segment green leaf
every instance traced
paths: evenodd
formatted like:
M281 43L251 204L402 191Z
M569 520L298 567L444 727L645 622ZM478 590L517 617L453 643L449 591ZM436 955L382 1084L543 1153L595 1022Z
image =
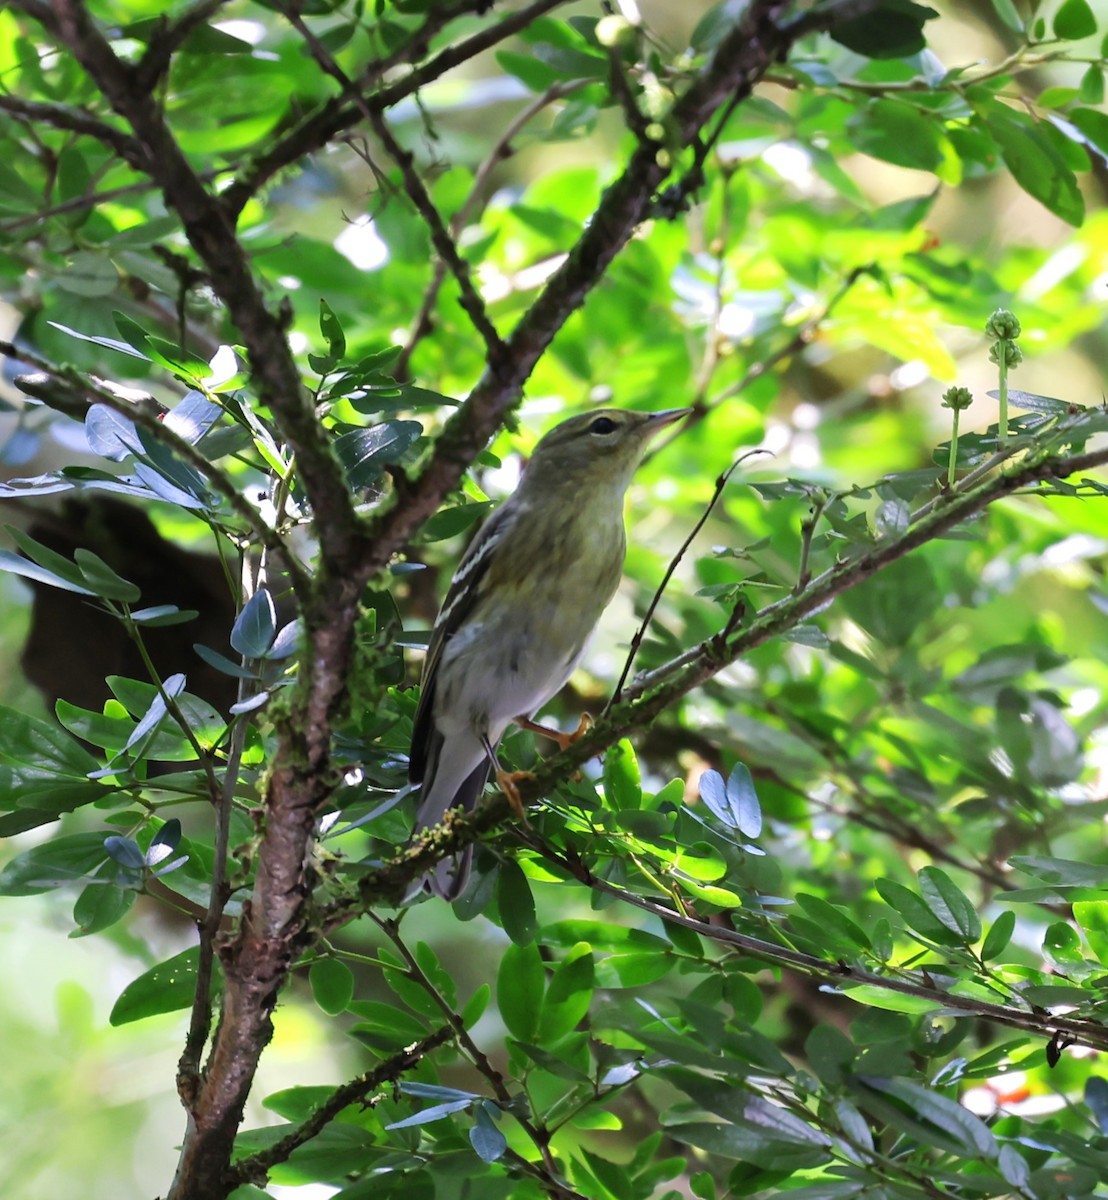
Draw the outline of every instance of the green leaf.
M134 320L122 312L113 311L112 316L117 330L126 343L142 355L173 373L182 375L195 383L210 375L210 368L205 360L193 356L177 345L147 332Z
M1065 0L1054 16L1052 25L1055 36L1063 40L1078 40L1095 35L1097 31L1097 21L1087 0Z
M1035 120L1021 112L998 103L992 103L981 112L989 131L997 142L1006 165L1022 188L1063 220L1074 226L1081 226L1085 213L1084 200L1073 171L1059 153L1053 142Z
M545 975L542 960L535 944L519 945L514 943L505 950L497 976L497 1004L506 1027L513 1036L522 1041L533 1041L539 1027L544 993Z
M942 925L961 937L967 945L975 943L981 936L980 921L971 902L944 872L934 866L921 868L918 878L921 894L928 907Z
M1102 964L1108 965L1108 901L1080 901L1073 904L1074 918L1083 931L1093 952Z
M905 167L932 172L942 161L942 133L938 122L909 105L893 100L875 99L847 122L847 130L856 149L873 157Z
M910 557L891 564L873 578L845 593L842 602L847 614L880 642L891 647L907 645L941 609L941 596L930 566L922 559Z
M60 554L39 542L20 530L9 526L7 530L12 538L27 557L65 582L56 586L68 586L66 590L91 594L80 567Z
M1079 936L1073 928L1065 922L1060 921L1050 924L1045 933L1043 943L1043 951L1050 961L1063 969L1068 969L1083 963L1084 959Z
M92 878L107 859L103 833L82 833L55 838L18 855L8 863L0 874L0 895L15 896L29 896Z
M571 951L567 958L556 967L550 980L543 1003L538 1036L540 1045L549 1047L574 1030L589 1011L593 995L594 973L594 960L589 945L582 943Z
M1094 63L1089 66L1083 74L1079 90L1079 96L1083 104L1096 105L1103 104L1105 97L1104 69L1100 64Z
M843 911L820 897L814 895L798 892L795 897L798 903L826 935L831 944L844 947L851 951L866 950L870 949L870 941L863 929L859 926Z
M144 973L125 987L116 1001L109 1016L111 1026L118 1026L156 1015L186 1008L192 1004L196 987L199 962L199 947L193 947L169 958Z
M857 53L876 59L908 57L924 49L923 24L939 15L934 9L908 0L886 0L866 15L836 23L829 30L830 36L836 41Z
M70 937L86 936L99 932L119 921L133 906L138 894L134 889L117 886L107 880L90 882L78 896L73 909L73 919L78 928L71 933Z
M455 536L465 531L493 507L492 500L453 505L442 508L422 527L418 539L421 544L431 543Z
M7 550L0 549L0 569L44 584L79 594L91 596L95 594L89 587L73 583L63 577Z
M624 738L606 752L603 767L603 779L607 803L616 810L637 809L641 807L642 800L641 777L634 749L629 740Z
M1108 157L1108 114L1095 109L1082 107L1071 109L1067 117L1077 128L1104 156Z
M1108 1080L1099 1075L1092 1075L1086 1081L1084 1093L1085 1102L1092 1112L1102 1133L1108 1133Z
M1024 24L1012 0L991 0L994 10L1001 21L1014 32L1022 34L1024 30Z
M892 880L882 878L875 881L875 886L882 899L899 913L908 926L927 939L945 945L960 945L964 943L960 933L950 928L933 913L927 904L907 888Z
M354 995L355 981L353 973L348 965L338 958L329 957L318 960L312 964L309 970L309 980L314 1000L321 1010L332 1017L346 1011Z
M129 603L137 602L141 596L141 591L136 585L121 577L100 557L87 549L77 548L74 553L74 558L82 576L94 593L102 598Z
M328 343L328 355L336 364L342 360L346 352L346 340L341 324L326 300L320 298L320 304L319 325L321 334Z
M983 961L988 961L997 957L1002 953L1009 943L1015 927L1015 914L1009 910L1000 914L990 927L980 951L980 956Z
M497 903L501 925L514 944L528 945L535 939L536 927L535 903L527 877L514 859L508 858L500 866L497 881Z
M0 762L29 768L25 778L39 778L46 782L69 778L83 780L101 764L56 724L44 722L4 706L0 706Z
M107 254L90 251L78 251L72 255L66 270L57 279L58 285L66 291L80 297L95 299L105 297L115 292L120 282L119 272Z
M954 1154L996 1159L998 1147L994 1137L984 1122L957 1103L934 1091L906 1079L871 1076L857 1076L851 1081L863 1107L923 1142Z
M749 1112L766 1117L764 1126L753 1120L730 1124L692 1122L679 1124L667 1124L666 1131L671 1137L723 1158L736 1160L757 1166L796 1170L818 1166L828 1161L830 1156L825 1146L831 1142L814 1130L809 1130L811 1138L803 1139L783 1136L781 1126L772 1114L766 1114L765 1110L774 1106L751 1097Z
M836 1086L842 1082L857 1054L854 1044L843 1032L829 1025L819 1024L812 1029L805 1041L805 1053L812 1068L825 1083Z
M396 462L424 431L418 422L408 420L387 421L370 427L350 430L335 439L334 450L346 473L348 485L355 490L370 486L380 475L385 465Z
M230 642L233 648L246 659L262 658L273 642L277 627L276 608L268 588L263 586L258 588L243 607L235 620L230 636Z

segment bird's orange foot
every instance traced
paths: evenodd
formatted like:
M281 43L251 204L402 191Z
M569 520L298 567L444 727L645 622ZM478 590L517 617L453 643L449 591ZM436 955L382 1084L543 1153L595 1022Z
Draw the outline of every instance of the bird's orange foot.
M495 776L498 785L508 801L512 809L525 825L529 825L518 785L522 781L535 779L534 773L527 771L507 771L497 768Z
M580 739L592 728L594 721L588 713L583 713L580 718L578 726L572 733L563 733L538 724L525 717L517 717L516 722L520 727L541 735L553 741L558 745L559 751L563 751Z

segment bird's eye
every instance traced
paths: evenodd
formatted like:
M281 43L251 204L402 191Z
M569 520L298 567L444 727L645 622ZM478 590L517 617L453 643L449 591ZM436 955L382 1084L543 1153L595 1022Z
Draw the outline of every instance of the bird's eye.
M597 434L608 434L614 432L617 427L616 422L607 417L598 417L589 425L589 432Z

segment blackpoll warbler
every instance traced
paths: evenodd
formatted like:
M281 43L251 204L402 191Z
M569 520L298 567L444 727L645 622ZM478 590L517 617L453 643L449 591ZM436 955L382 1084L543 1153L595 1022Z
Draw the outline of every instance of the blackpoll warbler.
M688 414L688 408L649 414L608 408L565 420L539 441L515 492L485 523L458 567L434 626L423 670L421 695L414 723L408 778L423 785L414 833L438 824L450 807L473 809L496 762L496 748L509 722L531 716L561 690L581 657L589 637L620 581L626 546L623 512L624 495L653 435ZM470 847L439 864L425 882L434 893L451 900L463 891L470 872Z

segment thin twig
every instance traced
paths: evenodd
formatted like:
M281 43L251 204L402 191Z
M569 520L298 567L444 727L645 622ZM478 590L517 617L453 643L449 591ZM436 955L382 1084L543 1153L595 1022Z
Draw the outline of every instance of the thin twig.
M291 1132L264 1150L241 1159L228 1168L225 1177L228 1192L243 1183L262 1182L271 1168L287 1160L297 1148L312 1140L348 1106L358 1104L365 1108L374 1108L382 1097L370 1095L389 1084L393 1084L406 1072L418 1066L427 1055L450 1040L454 1031L448 1026L444 1026L406 1047L361 1076L339 1087L304 1121Z
M5 111L26 121L91 137L115 152L136 170L145 171L149 165L139 141L82 109L51 102L29 101L13 95L0 93L0 111Z
M830 962L787 946L741 933L716 923L701 920L614 885L588 871L577 859L554 850L521 826L515 830L516 836L541 856L557 864L588 887L659 918L692 930L710 940L729 945L744 954L774 966L787 966L838 985L849 994L850 987L866 986L932 1001L937 1006L1049 1038L1063 1032L1077 1044L1108 1052L1108 1025L1086 1018L1074 1018L982 1000L939 988L926 976L881 974L841 960Z
M495 168L510 156L512 142L533 118L551 103L591 83L588 78L554 83L529 104L511 121L475 173L473 183L465 201L450 220L450 233L456 240L479 208L488 182ZM446 261L441 256L435 261L432 279L424 295L420 308L411 326L411 332L396 365L397 378L405 379L413 352L421 340L432 331L431 315L447 273Z
M126 196L157 190L157 184L147 178L137 182L106 190L73 197L48 208L0 222L0 233L10 233L29 225L36 225L50 218L96 208L101 205ZM213 171L204 172L201 177L204 181L210 183L226 171Z
M256 193L281 170L298 162L324 146L336 136L362 119L362 108L340 96L325 103L272 145L253 157L248 167L221 196L228 213L237 216ZM459 65L470 60L527 27L537 18L564 4L570 0L536 0L502 20L443 50L396 82L376 88L366 96L366 102L374 111L384 112Z
M944 505L901 534L832 567L813 578L803 592L770 603L735 633L745 608L737 606L724 633L709 638L660 667L637 678L618 703L577 740L536 767L533 777L518 781L519 796L527 804L545 795L587 760L601 754L628 733L646 726L658 715L751 650L787 632L805 618L827 607L836 597L867 580L878 571L1032 482L1065 477L1108 464L1108 447L1075 455L1026 461L963 494L956 494ZM482 835L501 825L513 811L506 798L498 793L467 814L451 813L448 821L412 841L398 857L360 878L358 899L331 905L321 923L324 929L334 929L375 904L404 895L412 881L446 857L475 842Z
M177 1073L178 1091L188 1109L195 1103L200 1080L200 1060L212 1026L210 992L213 975L216 941L230 894L227 887L227 869L230 846L230 823L241 760L250 723L244 715L235 715L233 721L222 785L214 799L215 830L212 875L209 887L209 900L203 919L198 922L199 938L199 962L189 1026ZM256 580L252 574L249 556L240 553L241 601L247 601L255 590ZM250 681L240 678L238 682L237 702L245 700Z
M712 496L692 529L671 560L647 608L641 623L631 641L628 654L618 681L603 711L604 717L608 715L613 705L620 699L622 690L657 607L676 569L693 541L706 523L732 474L743 461L760 451L755 450L745 453L731 463L716 479Z
M230 0L195 0L192 4L173 20L163 16L160 24L149 39L145 52L134 68L134 82L136 87L147 92L152 91L162 76L168 69L173 56L192 33L210 20Z
M353 81L349 78L326 48L294 10L287 7L282 11L304 39L310 52L322 70L337 81L345 94L354 102L400 169L407 194L427 226L435 249L454 277L459 287L461 305L485 343L489 363L497 363L505 355L505 345L490 319L486 307L471 278L469 266L461 256L451 234L414 166L414 156L399 144L379 111L372 108Z

